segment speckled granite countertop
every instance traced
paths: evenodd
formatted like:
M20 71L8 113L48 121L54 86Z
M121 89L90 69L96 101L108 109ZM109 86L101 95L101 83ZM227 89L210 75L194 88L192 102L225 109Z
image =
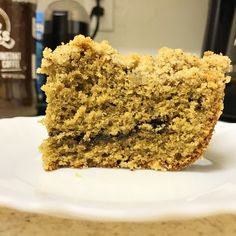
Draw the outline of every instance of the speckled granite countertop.
M0 236L47 236L45 235L54 236L122 236L173 236L171 235L180 236L203 236L207 235L212 236L232 236L236 235L236 215L221 215L189 220L164 222L142 223L128 223L96 222L76 220L64 219L42 215L22 212L11 209L4 208L0 208Z

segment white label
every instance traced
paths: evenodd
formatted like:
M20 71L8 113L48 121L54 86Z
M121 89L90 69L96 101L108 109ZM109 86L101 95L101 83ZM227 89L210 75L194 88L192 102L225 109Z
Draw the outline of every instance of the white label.
M22 71L22 69L20 65L21 59L21 52L0 52L0 59L1 71L3 72L18 71Z

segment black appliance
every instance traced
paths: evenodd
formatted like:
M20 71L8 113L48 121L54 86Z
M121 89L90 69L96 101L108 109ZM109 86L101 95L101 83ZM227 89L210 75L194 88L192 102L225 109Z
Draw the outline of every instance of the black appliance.
M74 38L75 35L80 34L87 36L89 35L89 16L85 9L77 2L72 0L66 1L61 0L53 2L49 5L45 12L45 21L44 42L44 46L54 49L63 42L65 43Z
M229 74L232 78L230 83L226 85L225 93L224 106L224 110L222 115L219 119L231 122L236 122L236 0L210 0L209 3L208 17L203 45L202 52L209 50L217 53L221 53L225 55L229 56L232 61L232 70Z

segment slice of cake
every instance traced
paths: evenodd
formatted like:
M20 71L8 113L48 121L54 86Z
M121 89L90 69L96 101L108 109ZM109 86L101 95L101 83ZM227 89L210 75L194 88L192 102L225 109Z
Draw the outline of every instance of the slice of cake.
M211 52L206 52L202 59L177 49L162 48L157 56L142 56L138 55L122 56L106 42L97 43L88 38L77 36L69 43L58 47L53 51L48 48L44 49L42 65L38 72L47 75L47 81L43 88L47 97L48 106L43 123L47 128L49 136L40 147L43 156L44 170L52 170L62 167L76 167L80 168L93 167L111 167L136 169L173 170L183 169L201 157L209 142L215 125L222 112L225 84L231 79L224 74L229 70L230 60L226 56L218 55Z

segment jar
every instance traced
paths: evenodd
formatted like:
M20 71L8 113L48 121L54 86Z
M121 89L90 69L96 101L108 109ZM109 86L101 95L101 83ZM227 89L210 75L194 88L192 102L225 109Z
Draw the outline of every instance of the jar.
M0 117L27 116L36 115L36 101L35 78L35 42L34 38L35 32L35 28L34 23L36 7L36 0L1 0L0 11Z

